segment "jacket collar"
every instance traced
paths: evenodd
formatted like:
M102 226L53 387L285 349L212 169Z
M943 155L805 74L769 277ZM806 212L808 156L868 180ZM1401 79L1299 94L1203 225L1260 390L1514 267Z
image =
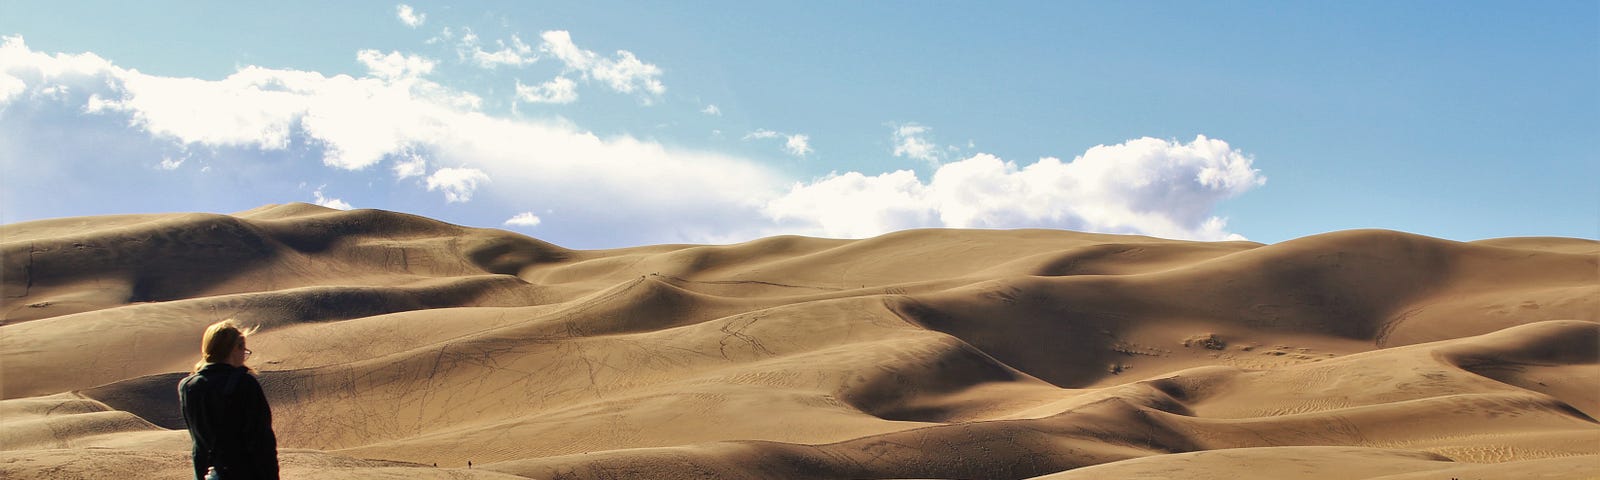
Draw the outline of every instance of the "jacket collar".
M227 373L239 368L225 363L208 363L202 367L198 373L202 374Z

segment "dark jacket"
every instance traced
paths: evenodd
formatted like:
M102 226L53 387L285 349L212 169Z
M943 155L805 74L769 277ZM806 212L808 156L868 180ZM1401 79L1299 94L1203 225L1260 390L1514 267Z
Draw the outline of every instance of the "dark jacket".
M221 479L279 479L275 434L272 429L271 411L259 382L246 369L225 364L213 363L206 365L197 373L184 378L178 387L183 415L194 443L193 460L197 480L203 480L209 467L216 467Z

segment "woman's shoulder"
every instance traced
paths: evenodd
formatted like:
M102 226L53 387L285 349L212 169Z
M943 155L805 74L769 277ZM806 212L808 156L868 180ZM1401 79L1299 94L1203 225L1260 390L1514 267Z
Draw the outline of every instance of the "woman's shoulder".
M237 377L236 383L239 390L245 390L264 391L255 371L247 368L239 368L237 373L233 376Z
M250 369L226 364L210 364L192 376L204 376L209 381L220 382L224 385L232 386L253 385L260 387L254 371Z

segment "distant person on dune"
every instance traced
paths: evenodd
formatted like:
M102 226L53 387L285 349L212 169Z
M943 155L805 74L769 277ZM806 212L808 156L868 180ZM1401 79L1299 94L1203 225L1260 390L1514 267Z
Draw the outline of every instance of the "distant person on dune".
M192 374L181 381L179 387L181 409L193 442L193 461L196 480L279 479L275 433L272 429L271 411L261 386L245 362L251 352L246 345L246 337L255 330L243 331L231 318L209 326L204 333L201 346L202 360L197 363Z

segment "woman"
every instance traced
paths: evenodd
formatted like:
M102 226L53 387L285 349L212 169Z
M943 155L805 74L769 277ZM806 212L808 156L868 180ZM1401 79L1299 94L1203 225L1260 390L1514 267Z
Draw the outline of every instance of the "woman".
M194 373L181 381L179 387L181 408L194 444L193 455L196 480L279 479L275 436L272 430L271 412L260 384L244 362L251 353L246 344L246 337L255 330L242 331L231 318L209 326L204 333L201 346L202 360L196 364Z

